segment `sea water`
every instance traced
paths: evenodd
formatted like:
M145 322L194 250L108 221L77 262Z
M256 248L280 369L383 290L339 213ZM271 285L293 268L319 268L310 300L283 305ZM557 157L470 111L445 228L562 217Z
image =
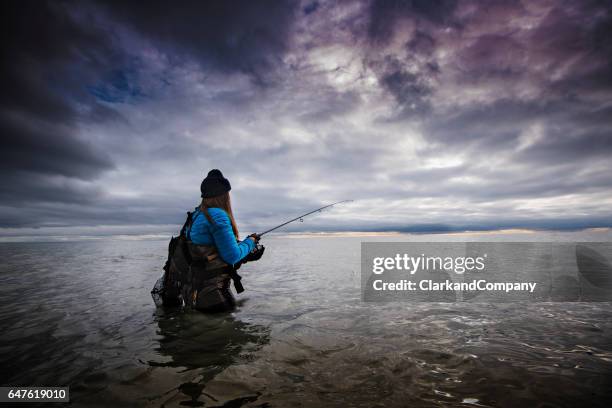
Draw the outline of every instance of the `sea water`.
M59 242L16 242L0 244L0 301L2 384L20 386L70 386L71 406L207 406L256 407L497 406L609 406L612 381L612 307L610 303L469 304L465 303L364 303L360 296L360 242L372 241L612 241L611 233L605 232L363 236L306 235L272 236L263 240L267 250L259 262L246 264L240 271L246 291L237 297L239 305L234 313L214 315L155 308L149 292L159 276L167 254L167 239L130 237L66 240Z

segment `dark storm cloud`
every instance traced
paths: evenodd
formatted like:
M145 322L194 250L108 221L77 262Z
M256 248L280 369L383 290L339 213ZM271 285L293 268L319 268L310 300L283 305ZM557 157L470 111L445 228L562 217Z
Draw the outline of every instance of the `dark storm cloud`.
M431 94L431 90L424 80L425 76L407 71L401 68L402 64L397 61L386 61L385 72L381 74L380 79L381 83L394 97L398 105L402 107L402 111L401 116L405 118L416 115L422 115L426 113L430 110L430 103L426 98Z
M88 68L93 68L101 62L100 57L90 51L104 49L106 42L105 34L92 29L86 29L74 21L68 13L67 4L60 2L55 3L27 1L23 2L10 1L2 3L2 81L3 91L0 98L3 107L10 106L11 110L16 110L33 114L49 120L72 118L76 113L65 97L67 92L77 91L78 84L73 84L67 77L69 73L66 63L84 63L76 71L82 77ZM92 63L87 65L87 59L91 59ZM58 92L53 92L56 86Z
M115 106L121 103L136 103L148 97L147 92L139 82L143 68L139 54L125 48L117 27L123 23L125 30L134 32L170 58L187 62L195 60L207 69L244 72L261 84L277 64L287 46L288 30L297 4L293 2L272 2L255 6L253 2L184 2L180 7L168 8L167 2L149 2L145 4L118 2L105 4L42 1L2 2L2 51L0 109L2 204L7 205L35 205L46 202L92 204L104 194L102 188L86 185L116 166L105 146L120 147L116 142L109 144L88 140L81 134L84 126L126 122ZM51 217L49 212L41 210L36 218L22 211L17 218L3 220L4 225L36 222L69 223L87 222L76 211ZM104 213L110 223L117 217L116 212L100 212L98 207L94 212L83 211L95 222L104 222L96 214ZM122 221L161 222L163 217L132 217ZM159 146L167 160L169 151ZM184 155L190 148L183 148L177 155ZM151 140L153 147L159 142Z
M313 13L318 9L320 4L319 3L318 1L314 1L305 5L302 9L303 13L305 14L309 14Z
M0 154L0 167L6 174L15 171L30 172L35 174L52 174L83 179L92 179L100 172L112 167L111 160L101 152L96 152L92 146L86 142L80 140L73 135L74 131L66 124L58 124L39 121L33 116L14 113L1 113L0 118L0 132L2 136L3 145Z
M398 21L402 18L413 22L416 29L405 33L409 51L402 59L393 59L393 66L411 67L411 72L395 69L377 70L381 82L394 97L399 106L428 106L430 102L427 97L445 84L429 85L432 74L413 62L416 55L430 55L433 45L443 43L455 57L448 64L434 58L428 61L441 69L442 75L451 75L459 91L461 86L500 90L486 100L458 102L451 111L439 110L428 115L420 114L418 118L424 122L427 135L433 141L458 148L478 148L481 152L509 150L529 123L538 120L554 122L553 126L538 144L520 153L515 159L552 160L578 159L609 154L610 130L608 119L600 113L609 99L595 102L591 98L596 93L609 93L612 88L612 17L609 6L594 2L579 5L560 3L541 11L545 15L539 23L522 31L518 23L529 15L521 3L508 3L502 6L493 2L483 7L476 7L470 2L444 4L431 2L421 10L411 2L399 3L391 2L372 14L372 27L384 26L387 33L382 39L390 40L390 33L402 29ZM519 88L535 87L538 96L531 99L508 97L506 89L514 85ZM385 56L376 63L388 66L389 56ZM450 37L439 25L452 26ZM380 41L377 28L369 34ZM437 8L434 20L427 12ZM604 128L593 129L600 122Z
M96 149L91 142L82 139L75 127L79 120L100 120L117 118L116 113L99 104L85 89L86 84L117 63L119 57L113 48L110 34L92 25L84 25L89 17L83 16L84 21L78 21L71 12L69 3L59 2L10 1L2 2L0 14L2 21L0 84L0 162L3 203L23 204L29 201L83 201L78 180L91 180L104 171L113 168L113 164L106 152Z
M487 34L469 43L461 52L456 63L459 69L469 75L469 81L478 81L487 78L497 78L504 79L514 76L519 76L525 72L524 67L528 63L525 50L521 44L512 38L502 34Z
M426 55L430 55L435 49L435 40L433 37L422 31L417 30L414 34L413 38L406 44L410 52L418 54Z
M235 71L246 73L261 84L268 83L270 74L278 66L283 55L289 46L290 29L298 11L299 2L295 1L263 1L234 0L221 2L213 1L183 1L173 6L166 1L149 1L144 5L138 2L115 1L105 4L110 14L119 21L125 23L173 57L181 59L197 59L205 69L217 69L230 72ZM304 8L310 12L316 11L314 3Z
M474 2L408 2L372 2L369 37L376 45L370 56L372 65L391 66L385 69L374 69L401 106L406 101L422 101L425 88L431 90L431 78L436 79L441 69L443 75L452 75L455 85L496 85L501 89L508 85L535 82L541 89L543 99L581 98L583 93L612 87L612 19L609 6L599 2L571 3L526 3L535 9L526 10L524 4L519 2L488 2L484 5ZM405 41L408 52L378 51L394 39L393 35ZM537 23L529 21L536 12L544 15ZM410 68L408 74L392 67ZM444 56L432 54L435 49L444 52ZM377 53L383 56L377 59Z
M423 23L442 24L453 23L452 16L458 2L454 0L423 1L421 0L376 0L371 2L370 9L370 21L368 30L368 34L371 40L375 42L384 42L389 40L397 23L404 19L408 19Z
M524 1L331 1L301 1L158 2L3 2L3 22L0 109L1 226L181 224L184 211L197 203L199 182L209 168L220 167L231 180L241 229L266 226L325 202L354 197L356 203L305 224L305 229L438 229L515 227L612 225L612 183L609 160L612 153L612 6L603 2Z

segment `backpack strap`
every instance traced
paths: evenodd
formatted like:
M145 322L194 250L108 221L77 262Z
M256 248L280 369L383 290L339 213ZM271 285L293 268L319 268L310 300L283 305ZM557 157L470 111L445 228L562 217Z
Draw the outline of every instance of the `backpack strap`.
M182 228L181 227L180 235L186 238L190 238L187 236L189 235L192 223L192 212L187 212L187 216L184 224Z

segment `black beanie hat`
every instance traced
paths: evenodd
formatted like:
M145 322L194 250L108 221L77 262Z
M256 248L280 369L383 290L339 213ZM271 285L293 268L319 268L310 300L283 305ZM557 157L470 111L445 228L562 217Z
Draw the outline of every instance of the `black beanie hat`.
M231 186L229 182L223 175L221 171L217 169L212 169L208 174L201 184L201 198L210 198L221 195L231 190Z

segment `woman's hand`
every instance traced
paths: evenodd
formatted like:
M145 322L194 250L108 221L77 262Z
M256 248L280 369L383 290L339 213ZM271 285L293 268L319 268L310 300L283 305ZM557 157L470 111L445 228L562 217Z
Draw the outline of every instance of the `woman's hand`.
M265 246L257 244L255 249L244 258L245 262L255 261L259 260L262 256L265 250Z
M261 237L258 234L254 233L250 235L249 234L248 238L252 239L256 245L259 242Z
M237 269L243 264L248 262L255 261L259 260L262 256L266 248L262 245L257 244L255 248L245 257L238 263L234 265L234 268ZM256 237L249 237L251 236L247 237L250 238L254 239Z

